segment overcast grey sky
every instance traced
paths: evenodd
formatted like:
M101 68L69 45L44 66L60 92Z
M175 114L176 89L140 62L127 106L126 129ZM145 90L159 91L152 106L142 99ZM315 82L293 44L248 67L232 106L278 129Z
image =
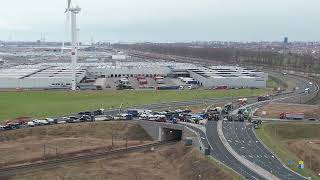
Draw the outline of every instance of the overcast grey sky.
M289 40L308 41L320 41L320 0L74 0L82 9L79 19L81 41L90 41L91 37L96 41L100 40L107 41L150 41L167 42L204 40L208 41L212 40L239 41L282 40L284 36L288 36ZM65 17L64 12L67 0L0 0L0 40L33 40L40 39L41 34L46 34L47 39L53 41L63 40L64 36Z

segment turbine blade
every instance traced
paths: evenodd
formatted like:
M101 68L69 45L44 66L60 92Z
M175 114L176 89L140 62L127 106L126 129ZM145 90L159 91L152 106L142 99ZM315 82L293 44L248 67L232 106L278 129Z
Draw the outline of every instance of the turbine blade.
M62 56L65 48L65 41L69 42L68 41L67 38L68 40L68 33L69 27L68 29L69 25L70 12L67 12L66 16L65 29L64 35L64 39L62 43L61 52L61 54Z
M67 8L69 9L71 5L71 0L68 0L68 4Z

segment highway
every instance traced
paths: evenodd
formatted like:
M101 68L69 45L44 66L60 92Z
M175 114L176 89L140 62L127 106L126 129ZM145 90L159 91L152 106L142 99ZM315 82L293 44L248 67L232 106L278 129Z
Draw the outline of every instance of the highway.
M273 174L281 179L305 179L289 170L266 148L264 146L257 138L253 132L252 125L241 122L223 122L222 130L224 135L228 142L235 151L243 157ZM209 121L205 127L205 132L191 125L185 125L199 134L201 140L205 147L211 146L210 156L237 172L247 179L264 179L263 177L250 169L234 157L227 149L221 141L217 130L218 126L216 121ZM236 101L238 98L217 98L215 99L197 100L181 102L172 102L168 103L164 102L156 104L152 104L133 108L155 110L198 105L220 103L228 103L231 101ZM291 76L285 76L284 79L295 79L295 85L300 88L298 91L274 97L276 99L292 96L301 96L305 88L310 88L312 92L316 91L318 87L309 84L309 81ZM115 115L119 113L119 109L114 109L112 110L106 110L105 115ZM256 102L256 97L249 97L248 100L249 104ZM259 107L259 105L255 105L250 107L252 108ZM121 112L126 112L123 108Z
M281 179L306 179L289 170L267 149L260 142L255 135L252 129L252 125L246 125L245 123L223 122L223 132L231 147L239 154L248 160L256 164ZM206 126L206 133L193 126L187 124L186 126L195 131L200 135L200 138L205 147L209 146L212 148L210 154L211 156L240 174L247 179L265 179L245 166L228 151L220 140L217 129L217 122L213 121L209 121ZM189 106L208 103L208 104L224 102L226 103L235 99L227 98L225 99L219 99L199 100L182 102L178 102L154 104L138 107L135 108L152 109L163 109L173 107ZM298 97L304 94L304 89L309 87L312 93L318 89L314 84L310 85L308 80L288 75L282 77L284 80L295 79L295 86L300 88L297 91L273 97L277 99L288 97ZM249 104L256 103L256 97L250 97L248 100ZM108 113L115 114L119 113L119 110L113 110ZM261 106L260 104L251 106L251 108L255 108Z
M285 167L283 165L264 145L260 143L259 139L255 136L252 124L248 124L244 122L235 122L223 121L223 131L224 135L228 142L231 146L239 155L256 164L269 172L282 179L295 180L306 179L298 175Z
M205 133L206 138L212 149L211 150L211 156L233 169L233 170L237 172L247 179L265 179L259 175L251 170L245 166L232 155L225 147L221 141L218 134L217 129L217 122L215 121L209 121L206 126L206 135Z
M236 122L222 121L222 130L223 134L231 148L240 156L269 172L274 175L280 179L296 180L307 179L295 173L289 169L278 160L259 140L256 136L254 132L253 125L245 122ZM313 84L309 84L309 82L303 79L295 78L297 86L300 89L292 94L277 97L269 102L277 101L277 99L284 98L287 100L293 100L291 97L295 97L304 96L304 88L310 88L312 94L318 91L318 87ZM213 126L213 127L208 126L209 130L207 136L209 141L213 141L212 139L217 137L209 137L210 133L212 134L217 127ZM256 104L246 106L252 108L256 108L262 105L264 103L254 103ZM233 113L237 113L236 109ZM285 98L289 97L291 98Z

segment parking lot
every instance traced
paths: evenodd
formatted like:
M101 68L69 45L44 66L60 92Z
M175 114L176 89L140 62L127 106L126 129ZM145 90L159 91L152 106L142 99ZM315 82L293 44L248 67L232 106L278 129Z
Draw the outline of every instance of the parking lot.
M126 78L128 79L128 83L125 84L129 86L133 89L151 89L153 90L158 88L156 87L164 87L162 86L169 87L179 87L176 89L188 89L191 85L186 83L181 80L177 78L173 78L165 77L161 83L159 83L153 78L147 77L144 79L148 82L145 84L140 84L138 79L133 77ZM104 80L105 84L104 87L108 87L103 89L107 89L116 90L118 85L120 84L120 80L123 78L106 78ZM193 88L198 88L198 86L192 85Z

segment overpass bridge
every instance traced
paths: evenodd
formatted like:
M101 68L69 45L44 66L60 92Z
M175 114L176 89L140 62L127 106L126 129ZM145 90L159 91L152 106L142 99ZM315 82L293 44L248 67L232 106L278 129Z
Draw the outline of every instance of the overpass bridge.
M201 130L194 128L191 126L189 126L181 124L176 124L159 122L151 121L143 121L139 120L141 121L136 121L152 138L155 141L161 141L159 142L178 140L187 141L191 142L193 147L194 147L204 154L206 155L210 155L210 151L211 149L209 145L206 140L205 136L203 135Z

